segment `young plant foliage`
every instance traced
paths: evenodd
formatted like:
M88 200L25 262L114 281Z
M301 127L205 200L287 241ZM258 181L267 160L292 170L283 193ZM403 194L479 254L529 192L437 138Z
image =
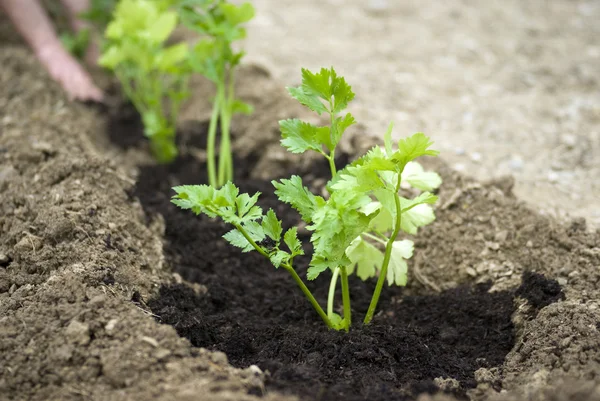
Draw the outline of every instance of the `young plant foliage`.
M272 182L279 200L289 204L298 212L310 231L313 250L307 278L312 281L328 270L332 273L326 314L293 268L294 256L304 254L295 227L283 234L281 224L272 209L264 213L256 204L259 195L240 194L236 186L229 182L219 190L207 185L174 187L173 203L182 208L220 218L234 227L224 237L228 242L246 252L254 250L268 258L275 267L284 267L292 276L327 326L339 330L348 330L351 324L351 311L348 275L355 273L363 280L378 276L377 284L364 323L368 324L373 317L384 281L391 285L405 285L407 281L407 261L413 254L413 241L398 238L401 231L414 235L420 226L430 223L435 217L430 205L436 202L437 196L429 192L441 184L438 174L426 172L414 160L423 156L436 156L438 152L430 149L432 141L421 132L399 141L395 148L391 140L392 125L385 134L385 148L375 147L361 157L338 172L334 163L335 151L343 134L355 121L351 114L343 112L354 96L350 86L330 68L315 73L302 69L302 86L287 89L293 97L311 110L328 116L329 125L319 126L295 119L281 120L282 145L292 152L316 151L328 159L332 177L327 186L327 196L314 195L298 175ZM333 302L338 277L342 286L343 315L335 314ZM423 191L412 199L401 195L401 189L408 184Z
M113 71L121 83L125 93L141 115L145 134L150 140L150 145L155 158L162 163L168 163L174 160L177 154L175 142L176 124L181 102L188 97L187 84L191 71L188 65L189 50L186 43L167 45L166 41L178 24L178 13L169 9L171 1L149 0L121 0L115 8L112 21L108 25L105 33L106 45L99 63L103 66Z
M253 110L251 106L236 98L234 93L235 73L236 68L240 63L244 53L235 51L232 46L233 42L242 39L246 36L246 31L243 25L254 17L255 12L253 6L249 3L243 3L239 5L230 4L222 0L181 0L179 6L180 14L184 25L196 31L201 38L192 49L190 55L190 61L193 69L213 82L216 86L216 95L213 101L213 108L209 128L207 150L207 160L209 180L209 184L218 187L233 179L233 164L231 148L230 131L232 117L236 113L250 114ZM217 126L220 122L221 131L218 167L215 151L217 135Z

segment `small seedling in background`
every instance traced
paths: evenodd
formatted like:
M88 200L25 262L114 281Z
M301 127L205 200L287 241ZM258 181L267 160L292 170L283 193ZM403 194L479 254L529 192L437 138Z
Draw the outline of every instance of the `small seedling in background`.
M119 0L91 0L88 10L81 14L80 17L84 20L92 24L99 32L103 32L111 21L113 12Z
M141 115L145 134L150 140L150 145L155 158L161 163L168 163L174 160L177 155L175 140L176 126L180 103L188 97L187 84L191 72L188 65L189 48L187 44L183 43L167 46L165 43L178 24L178 13L168 9L171 1L140 0L121 0L115 8L112 21L108 24L105 34L107 43L100 60L101 65L114 71L128 97Z
M76 33L68 32L64 32L60 34L60 39L65 49L75 57L79 60L83 59L90 43L91 37L89 29L83 29Z
M112 18L113 12L119 0L90 0L88 9L84 12L78 15L79 19L88 22L92 28L83 29L76 33L70 31L61 33L60 38L65 48L78 59L82 60L85 56L87 50L90 44L98 38L97 34L104 32ZM100 47L105 46L101 40Z
M295 226L283 234L282 224L272 209L265 212L256 205L259 195L239 194L239 189L230 181L220 189L205 185L181 186L173 188L176 193L172 202L183 209L190 209L196 214L204 213L212 218L218 217L235 227L223 237L244 252L255 250L270 260L276 268L283 267L289 272L326 325L337 330L349 330L351 323L351 313L348 275L355 270L360 278L365 279L380 274L364 323L368 324L373 317L385 279L391 284L404 285L406 281L406 259L412 255L412 243L396 239L401 230L412 233L420 226L430 223L434 218L430 205L438 198L426 190L411 200L399 195L403 179L417 188L432 189L441 183L436 173L425 173L413 160L421 156L435 156L439 152L429 149L432 143L428 137L420 133L399 141L396 149L392 146L391 125L385 135L385 148L375 147L365 155L338 172L334 164L335 150L343 134L356 121L350 113L339 115L354 97L351 87L331 68L315 73L302 69L302 86L288 89L291 95L305 106L321 115L325 113L329 115L329 126L318 126L295 119L281 121L282 143L290 152L299 153L311 150L322 154L329 162L332 178L326 186L329 196L323 197L313 194L303 183L301 177L297 176L272 182L279 200L289 204L299 212L311 235L313 253L307 275L309 280L315 279L326 270L332 270L332 280L326 313L293 268L294 257L304 254ZM343 317L333 312L333 299L338 276L341 276Z
M247 114L252 112L251 106L235 98L234 87L236 69L245 53L233 51L232 42L245 38L246 32L242 25L253 18L255 12L253 6L249 2L238 5L230 4L221 0L182 0L179 5L180 14L183 24L199 33L201 40L191 49L190 60L193 69L216 84L216 95L213 101L213 109L210 120L207 145L207 161L209 184L217 188L233 180L233 164L231 148L230 129L233 114L239 112ZM220 122L221 131L218 164L217 169L215 150L216 146L217 126Z

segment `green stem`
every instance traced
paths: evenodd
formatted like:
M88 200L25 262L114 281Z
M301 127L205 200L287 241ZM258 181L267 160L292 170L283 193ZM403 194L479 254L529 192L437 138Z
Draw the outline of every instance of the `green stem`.
M318 302L314 297L311 292L296 272L294 267L287 263L282 265L292 276L295 281L311 304L327 326L329 329L333 328L331 323L329 319ZM253 247L257 251L263 256L270 259L268 254L259 246L256 243L249 235L245 229L240 225L234 224L234 226L246 239Z
M329 329L333 328L331 323L329 319L315 298L291 265L288 264L284 264L283 267L290 273L313 307L327 326Z
M333 149L328 156L329 165L332 177L333 178L335 177L337 173L335 163L335 149Z
M365 325L370 323L374 315L382 289L384 283L387 275L387 271L390 261L393 244L400 231L401 225L401 217L402 213L400 199L397 192L400 190L401 178L401 171L398 175L395 191L395 199L396 217L394 230L386 245L385 253L381 271L376 286L375 290L366 315L364 321Z
M330 283L328 297L327 314L330 318L333 314L333 308L335 292L337 281L340 271L339 267L335 268Z
M228 100L226 95L222 98L220 114L221 128L221 137L219 157L218 182L219 187L225 184L229 178L229 166L231 157L229 131L230 119L228 109Z
M362 233L361 235L371 239L381 244L386 245L387 245L387 241L384 240L372 234L368 233ZM389 241L389 238L387 238L385 239Z
M344 315L343 319L345 320L345 330L348 331L351 324L351 312L350 297L347 271L345 266L340 266L341 277L342 291L343 307Z
M334 149L331 149L329 154L327 158L328 158L330 168L332 176L332 180L334 178L337 173L335 165L335 146ZM334 107L333 103L330 97L329 102L330 125L330 136L334 129L335 119L334 111Z
M207 161L209 185L217 187L216 165L215 158L215 147L217 126L222 93L220 85L217 90L217 94L213 104L213 108L210 121L207 143Z

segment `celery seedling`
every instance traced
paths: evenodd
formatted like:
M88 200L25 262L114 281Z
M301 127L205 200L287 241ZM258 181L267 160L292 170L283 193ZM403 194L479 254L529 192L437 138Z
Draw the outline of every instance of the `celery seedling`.
M150 145L155 158L162 163L172 162L178 154L175 142L176 124L181 102L188 96L187 83L191 72L187 64L189 51L187 44L183 43L168 46L164 44L178 24L177 12L168 10L169 1L137 0L121 0L116 7L113 17L106 30L107 47L104 51L100 60L100 64L114 71L122 85L125 93L132 102L141 115L145 134L150 140Z
M351 324L351 315L348 275L355 269L359 277L366 279L379 271L379 278L364 323L368 324L372 319L385 280L403 286L406 281L406 259L412 254L412 243L396 239L401 230L414 233L418 227L432 221L433 212L428 206L436 201L437 197L426 190L413 199L402 197L399 192L404 179L416 188L433 189L441 182L435 173L425 173L413 160L422 156L435 156L439 152L429 149L432 143L428 137L420 133L399 141L396 150L392 146L391 125L385 135L385 148L375 147L365 155L338 172L334 164L335 150L343 133L355 121L351 114L338 115L355 96L350 87L332 68L315 73L303 69L301 87L288 89L291 95L307 107L320 114L328 113L329 126L318 126L295 119L281 121L282 143L290 152L301 153L312 149L328 159L332 176L326 187L329 195L325 198L314 194L305 186L299 176L272 182L279 200L289 204L298 211L312 234L313 254L307 274L308 280L313 280L326 270L334 272L326 314L293 267L294 256L303 254L302 246L296 235L296 228L289 229L283 236L283 242L288 248L282 250L282 224L271 209L265 214L256 204L259 195L239 194L239 190L230 182L219 190L207 185L176 187L172 202L182 208L220 218L235 227L223 237L233 245L242 248L243 252L255 250L270 260L275 267L284 267L292 276L321 318L330 329L348 330ZM333 313L333 296L338 275L342 283L343 317ZM384 247L383 252L369 241L374 241ZM271 245L264 245L263 240L269 237Z
M249 2L238 5L230 4L222 0L183 0L180 5L180 12L183 24L199 33L202 38L193 48L191 52L190 61L193 69L216 84L216 96L213 101L213 107L209 127L207 145L207 161L209 184L218 188L233 179L233 164L231 148L230 131L231 121L234 113L239 112L248 114L252 112L251 106L235 98L234 90L235 76L235 68L239 65L244 53L234 51L232 43L245 37L246 31L242 25L254 17L254 8ZM218 121L220 122L221 134L218 168L216 166L216 157L215 152Z

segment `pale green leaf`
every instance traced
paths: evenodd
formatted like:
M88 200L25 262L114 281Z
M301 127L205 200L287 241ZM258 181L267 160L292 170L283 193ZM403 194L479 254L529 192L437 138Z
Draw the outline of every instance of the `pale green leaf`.
M386 277L389 285L405 286L407 282L407 264L406 259L412 258L414 246L413 242L409 240L403 240L399 241L395 241L392 246L391 255Z
M432 208L426 204L420 204L403 213L402 212L401 227L402 231L413 235L417 233L419 227L427 225L431 223L435 220L435 215Z
M151 26L144 32L144 36L149 40L155 43L161 43L165 41L171 34L177 25L177 19L178 21L177 13L173 11L167 11L160 15L157 20L153 22Z
M438 197L428 192L423 192L416 197L412 199L408 199L400 197L401 210L403 214L410 210L418 205L425 204L433 204L437 201Z
M406 184L418 189L425 191L431 191L437 188L441 185L442 181L441 177L435 172L425 172L422 166L415 161L407 163L402 173L402 182L404 187L407 187L403 184Z
M164 49L158 54L155 60L155 64L156 68L162 71L166 71L174 67L178 64L185 60L188 56L188 45L185 43L181 43L176 45L171 46Z
M116 45L112 45L102 54L98 62L100 66L111 69L115 69L125 58L121 48Z
M384 135L385 151L387 156L389 157L393 154L392 141L393 122L390 122L387 129L386 133Z
M364 240L361 235L354 239L345 252L351 263L348 268L348 273L351 274L356 270L357 276L363 280L363 281L371 277L375 276L376 272L380 270L383 262L384 254L372 244Z
M437 156L440 152L428 148L434 143L427 136L422 133L416 133L409 137L401 140L398 143L398 151L393 154L392 159L397 162L403 167L409 162L421 156Z

